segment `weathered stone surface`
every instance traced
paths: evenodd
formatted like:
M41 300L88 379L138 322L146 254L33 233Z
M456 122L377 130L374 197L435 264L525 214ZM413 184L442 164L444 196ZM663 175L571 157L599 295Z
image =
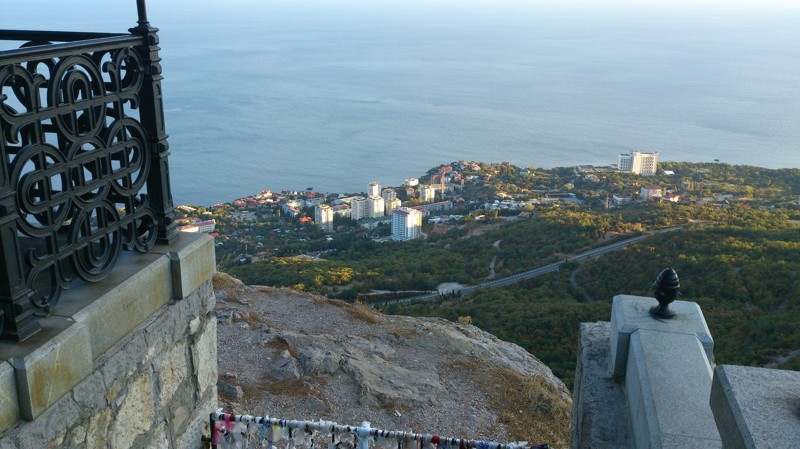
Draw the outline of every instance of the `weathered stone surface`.
M320 399L313 396L309 396L301 399L302 405L303 407L311 412L318 414L326 414L331 411L331 407L327 403Z
M267 374L268 375L276 380L281 381L300 380L300 374L297 365L297 361L290 354L287 350L284 350L273 362Z
M201 285L212 277L216 270L215 250L213 238L205 234L182 234L176 242L168 247L153 249L156 253L161 252L170 258L173 283L173 298L178 299L185 299L189 294L198 289Z
M87 428L84 424L80 424L73 428L68 432L66 440L69 442L68 447L79 447L84 446L87 438Z
M342 354L330 349L324 349L313 347L306 347L301 350L298 360L303 372L317 375L322 374L333 374L339 371Z
M149 349L143 332L139 332L129 336L122 342L119 350L115 350L98 360L99 370L103 377L103 380L106 387L106 399L110 402L116 400L122 389L122 385L127 382L129 377L140 368L145 361Z
M570 442L573 449L613 448L618 449L633 449L633 442L629 427L629 419L623 387L608 374L609 340L610 322L598 322L596 323L581 323L573 397L572 426Z
M201 300L201 306L202 314L207 314L212 312L215 310L216 302L216 297L214 294L211 280L201 286L198 290L198 294Z
M215 316L211 314L211 319L207 320L201 333L195 336L195 342L192 346L193 373L197 376L198 388L201 395L205 395L210 387L216 391L217 373L217 322Z
M40 347L27 354L13 358L12 363L15 369L20 412L20 416L28 421L38 417L82 380L91 373L93 369L89 329L83 324L75 323Z
M0 361L0 435L7 429L16 423L19 418L19 410L14 369L10 364L4 361Z
M378 404L411 403L427 403L444 392L435 370L422 367L416 372L394 364L387 364L385 360L373 354L354 351L352 351L342 365L342 369L352 375L357 387L368 401L376 400Z
M79 408L72 399L71 395L65 395L51 407L41 414L34 423L27 423L9 430L3 437L11 436L18 438L18 449L39 449L54 441L63 440L67 430L81 423L81 416Z
M157 427L155 431L154 435L149 443L146 447L148 449L169 449L169 438L167 432L166 426L162 421Z
M188 348L185 339L168 351L163 355L160 368L158 372L160 389L159 400L160 407L166 407L171 401L173 396L183 382L188 378L189 374Z
M800 372L741 366L719 365L715 369L711 393L710 404L725 449L741 448L745 449L764 448L787 449L800 447Z
M153 423L155 406L153 395L153 383L149 372L143 372L129 386L123 402L120 406L113 424L111 434L111 446L117 448L124 448L131 447L136 437L150 430Z
M219 394L225 396L231 400L237 401L241 400L244 396L241 386L235 385L225 382L220 381L218 384L218 390Z
M89 376L77 385L72 391L72 398L79 407L90 410L99 410L108 406L108 402L106 398L106 389L101 372L95 371Z
M85 307L71 315L74 320L86 324L89 328L92 336L91 343L93 361L171 300L171 281L168 258L160 257L141 269L109 291L105 283L87 285L83 293L87 296L98 295L96 299Z
M186 382L182 382L169 403L166 407L166 416L170 431L172 435L182 432L191 419L198 413L204 413L207 411L197 409L198 395L195 385L195 383L188 380ZM214 391L213 389L208 391Z
M217 396L216 385L213 390L204 395L198 403L196 409L199 413L195 413L188 425L172 433L173 446L177 449L193 449L202 447L202 443L201 439L203 435L210 435L209 430L209 413L213 412L217 407Z
M86 442L86 449L106 449L109 441L108 431L111 419L111 409L107 408L92 416L89 420Z

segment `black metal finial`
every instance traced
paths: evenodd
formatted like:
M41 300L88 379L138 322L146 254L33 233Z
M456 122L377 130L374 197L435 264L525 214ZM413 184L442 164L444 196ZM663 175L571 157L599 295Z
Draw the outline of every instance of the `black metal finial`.
M145 28L149 27L149 22L147 16L145 0L137 0L137 4L138 20L139 27Z
M676 314L669 308L669 304L676 300L681 295L679 291L680 287L678 275L672 268L666 268L657 277L652 286L655 297L660 304L657 306L652 306L649 313L660 318L672 318Z

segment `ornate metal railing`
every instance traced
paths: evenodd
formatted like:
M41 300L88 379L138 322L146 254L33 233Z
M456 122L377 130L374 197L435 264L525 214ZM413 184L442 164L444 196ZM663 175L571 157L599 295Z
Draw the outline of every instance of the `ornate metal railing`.
M21 341L40 330L37 317L50 314L62 291L77 279L95 283L109 275L122 249L146 252L156 243L166 243L177 237L169 179L167 134L164 125L157 29L148 23L144 0L137 0L139 25L129 30L131 34L112 34L35 31L0 31L0 40L22 42L20 48L0 52L0 322L0 339Z

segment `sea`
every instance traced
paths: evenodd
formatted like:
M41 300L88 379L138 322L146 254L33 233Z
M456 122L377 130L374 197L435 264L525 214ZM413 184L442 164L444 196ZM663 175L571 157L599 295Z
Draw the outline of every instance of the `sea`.
M634 150L659 152L662 160L746 164L771 168L800 167L800 7L771 3L719 2L696 7L688 3L640 5L648 2L566 2L491 0L366 1L360 0L229 0L223 1L149 0L149 21L159 29L166 122L171 154L169 159L174 203L208 205L268 190L313 190L340 193L365 191L370 180L392 187L445 162L472 160L540 167L614 163L619 153ZM118 32L136 24L134 0L3 0L0 28L81 30Z

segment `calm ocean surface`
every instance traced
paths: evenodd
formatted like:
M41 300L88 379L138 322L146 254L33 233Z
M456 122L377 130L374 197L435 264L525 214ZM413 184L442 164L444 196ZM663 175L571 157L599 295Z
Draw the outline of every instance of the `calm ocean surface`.
M326 192L363 192L371 179L393 186L438 164L463 159L548 167L588 163L611 164L619 152L635 149L661 152L662 160L719 161L768 167L800 167L800 9L787 12L632 12L541 9L517 6L393 5L373 6L326 2L321 6L308 3L227 1L217 6L150 0L150 21L161 30L166 116L172 154L170 158L173 194L176 203L211 204L266 190L314 188ZM10 12L0 17L0 28L44 28L119 31L135 24L135 2L10 0ZM87 15L81 9L114 4L123 18L107 12ZM31 14L29 5L41 3L54 13L46 19Z

